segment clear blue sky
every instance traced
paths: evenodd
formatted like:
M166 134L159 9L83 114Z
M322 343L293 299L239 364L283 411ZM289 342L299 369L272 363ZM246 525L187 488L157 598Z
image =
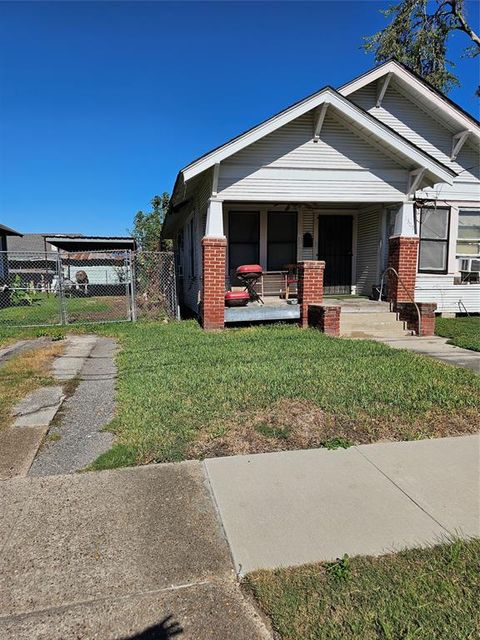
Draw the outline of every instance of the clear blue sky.
M362 36L380 29L386 20L377 12L386 2L338 1L323 2L218 2L214 3L72 2L0 3L0 222L27 232L80 232L88 234L124 234L138 208L146 209L153 194L171 191L177 170L196 157L324 85L338 86L373 66L373 60L359 49ZM460 59L459 50L468 40L458 33L451 52L463 85L450 96L475 116L479 110L473 93L478 79L478 62ZM469 2L470 19L478 25L479 2Z

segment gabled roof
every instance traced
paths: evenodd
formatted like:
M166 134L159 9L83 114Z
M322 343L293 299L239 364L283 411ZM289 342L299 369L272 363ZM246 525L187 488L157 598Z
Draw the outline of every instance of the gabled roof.
M446 182L451 184L456 173L422 150L380 121L339 93L331 87L328 86L296 103L272 117L210 152L197 159L182 169L180 173L185 182L225 159L304 114L325 104L330 106L337 110L345 117L364 129L367 133L383 143L392 151L403 156L416 166L423 167L439 182Z
M396 80L421 99L429 103L429 108L434 111L455 122L460 127L470 131L480 139L480 122L474 117L436 88L408 67L396 60L393 59L370 70L341 86L337 91L344 96L348 96L356 91L388 74L392 74Z

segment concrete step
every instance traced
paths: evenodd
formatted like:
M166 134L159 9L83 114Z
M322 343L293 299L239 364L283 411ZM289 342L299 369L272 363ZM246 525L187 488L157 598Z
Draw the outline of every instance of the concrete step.
M363 338L373 337L378 338L397 338L404 337L411 334L406 328L405 324L397 319L397 315L394 313L379 312L374 314L366 312L366 313L342 314L340 321L340 335L344 337Z

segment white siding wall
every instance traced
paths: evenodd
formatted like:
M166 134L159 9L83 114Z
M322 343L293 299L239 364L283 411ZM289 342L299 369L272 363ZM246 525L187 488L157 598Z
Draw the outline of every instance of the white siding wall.
M372 286L379 284L379 255L381 247L381 217L382 211L380 207L375 209L360 211L357 218L357 234L356 277L357 293L363 295L371 295L372 291Z
M428 188L424 190L423 196L463 200L480 200L480 182L479 149L470 138L464 145L455 161L450 160L453 134L459 131L451 129L439 121L404 94L394 83L390 83L380 108L375 107L376 95L376 84L372 83L349 96L350 99L413 143L459 174L454 180L454 185L437 185L434 189ZM418 197L422 197L422 192L417 192Z
M310 233L314 240L315 226L315 212L310 209L303 209L303 228L301 232L302 236L301 242L303 242L303 234ZM310 247L305 247L301 246L300 257L301 260L316 260L315 250L314 246Z
M351 129L337 116L327 111L319 142L313 142L313 113L306 114L234 155L220 164L219 197L231 200L267 200L280 201L285 200L326 202L393 201L403 199L407 180L407 171L394 160Z
M449 275L440 275L418 274L416 283L415 294L415 300L418 302L436 302L438 312L448 312L465 313L465 309L470 313L476 313L480 312L480 284L455 285L453 276Z
M208 171L195 193L191 206L191 212L185 222L183 229L183 250L179 252L179 262L182 272L180 291L181 295L181 302L195 313L197 313L200 296L202 276L202 248L201 241L205 233L207 208L212 188L212 172ZM193 219L193 247L194 269L192 274L191 255L191 245L190 238L192 217Z

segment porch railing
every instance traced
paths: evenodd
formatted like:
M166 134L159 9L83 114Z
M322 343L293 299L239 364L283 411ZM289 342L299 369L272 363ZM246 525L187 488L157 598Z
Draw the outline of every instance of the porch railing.
M418 319L418 335L421 336L421 313L418 305L415 301L413 297L400 277L396 269L392 267L388 267L382 274L379 292L379 296L378 300L381 301L383 294L383 288L385 276L388 272L392 272L396 277L399 284L400 284L410 300L414 305L417 313Z

